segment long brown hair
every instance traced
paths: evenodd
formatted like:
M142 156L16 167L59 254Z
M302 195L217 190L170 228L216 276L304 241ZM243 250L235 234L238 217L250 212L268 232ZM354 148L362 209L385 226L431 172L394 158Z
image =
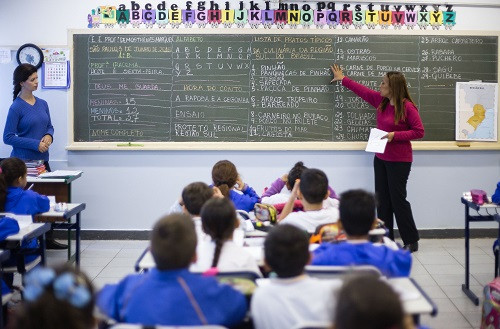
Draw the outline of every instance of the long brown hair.
M394 99L395 114L394 121L396 125L401 121L405 121L406 117L404 105L404 101L409 101L415 105L415 103L412 99L409 93L406 80L404 76L401 72L391 71L386 73L386 77L388 78L389 82L389 86L391 93L391 98ZM379 106L378 110L384 111L387 105L390 101L390 99L386 97L382 101Z
M231 201L225 198L223 199L214 198L207 201L203 206L201 210L201 218L203 231L210 236L215 243L216 247L215 248L211 267L217 267L223 245L227 240L231 239L234 231L237 226L237 218L236 211Z
M218 187L224 197L229 198L229 191L233 188L236 183L238 177L238 173L236 167L231 161L227 160L221 160L216 163L213 167L212 172L212 178L214 186Z

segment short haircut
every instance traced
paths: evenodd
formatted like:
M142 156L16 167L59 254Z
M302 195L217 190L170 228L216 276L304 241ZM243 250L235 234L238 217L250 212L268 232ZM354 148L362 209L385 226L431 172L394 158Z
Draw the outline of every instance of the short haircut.
M360 189L346 191L341 194L339 204L339 216L343 227L347 235L358 236L367 235L372 227L376 216L376 200L373 194Z
M394 328L403 328L404 314L400 299L398 295L389 285L382 281L378 277L371 275L364 275L362 276L356 276L346 280L339 292L337 298L338 302L335 310L334 321L336 329L349 329L356 328L371 329Z
M152 232L151 241L151 252L156 264L156 267L160 270L167 270L188 268L195 254L197 241L194 224L189 215L174 213L161 218L155 225Z
M327 194L328 190L328 179L326 175L322 170L316 169L305 169L302 173L300 179L300 191L306 201L313 204L317 204L322 202L325 198Z
M210 199L213 195L213 190L206 184L202 182L193 182L185 187L182 192L182 200L187 211L192 215L198 216L204 203Z
M287 187L291 190L292 190L295 184L295 180L300 179L302 172L308 167L305 167L302 161L300 161L295 164L293 168L289 171L287 178Z
M310 258L309 249L309 240L306 232L290 224L284 224L273 227L265 238L264 246L264 250L266 262L277 275L281 278L288 278L297 276L302 274Z

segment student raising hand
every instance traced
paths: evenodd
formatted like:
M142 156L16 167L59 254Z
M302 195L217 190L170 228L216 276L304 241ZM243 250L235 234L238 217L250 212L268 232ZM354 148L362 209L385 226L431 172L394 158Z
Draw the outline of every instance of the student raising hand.
M333 64L335 65L330 66L332 72L334 76L330 83L332 83L336 81L341 81L344 77L343 72L341 68L338 64Z

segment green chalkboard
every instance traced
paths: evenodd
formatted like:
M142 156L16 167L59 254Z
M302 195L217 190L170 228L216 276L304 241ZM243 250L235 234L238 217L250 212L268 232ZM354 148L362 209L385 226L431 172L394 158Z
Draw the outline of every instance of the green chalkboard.
M419 108L426 131L425 141L455 141L455 82L476 80L498 82L498 36L426 35L340 34L310 31L284 34L254 31L250 34L212 33L152 34L95 33L73 34L73 142L333 142L366 141L371 127L375 126L375 110L337 83L329 84L332 77L329 67L334 62L342 65L346 75L374 89L378 89L382 76L389 70L403 71L406 76L410 91Z

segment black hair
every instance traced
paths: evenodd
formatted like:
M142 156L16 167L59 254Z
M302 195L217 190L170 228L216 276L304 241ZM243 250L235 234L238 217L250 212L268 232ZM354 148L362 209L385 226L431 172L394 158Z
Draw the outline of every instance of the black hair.
M302 161L300 161L295 164L293 168L289 171L287 181L287 189L292 190L295 184L295 180L300 179L302 172L308 167L304 166L304 165Z
M309 251L309 240L306 232L290 224L281 224L271 229L265 239L264 248L265 258L266 262L277 275L281 278L288 278L297 276L303 273L305 267L309 261L310 256Z
M14 328L19 329L44 329L48 328L57 329L64 329L68 328L81 329L87 329L95 327L95 319L93 313L95 305L94 289L90 280L83 272L69 265L64 265L53 269L57 276L66 273L70 273L74 275L75 280L80 285L87 289L91 296L89 302L81 308L73 306L67 300L61 300L55 296L52 284L46 286L40 296L35 300L30 302L26 301L17 309L14 319Z
M33 74L37 72L37 71L36 67L30 64L19 64L13 73L13 83L14 87L13 92L13 100L15 100L21 90L21 86L20 83L26 81Z
M27 174L27 168L25 162L18 158L14 157L10 157L0 162L1 173L0 174L0 211L4 211L4 210L8 187L12 186L17 179Z
M218 187L224 197L229 198L229 191L233 188L236 183L238 177L238 173L236 167L231 161L227 160L221 160L214 165L212 169L212 179L214 186Z
M175 213L161 218L154 226L151 237L151 252L156 264L156 267L160 270L167 270L188 268L194 257L196 250L197 238L193 221L188 215Z
M339 204L339 217L346 234L352 236L360 236L367 235L372 227L376 216L375 210L376 208L376 200L373 194L361 189L347 191L341 194Z
M328 191L328 179L326 175L322 170L316 169L305 169L302 173L300 179L300 191L306 201L312 204L316 204L320 203L324 200L327 195Z
M236 211L231 201L225 198L214 198L205 203L201 210L202 230L209 235L215 243L216 245L212 262L212 267L217 267L222 247L225 242L231 238L234 231L237 226L237 218Z
M182 200L185 207L189 214L197 216L200 214L203 204L213 196L213 190L206 184L202 182L194 182L189 184L183 189L182 194Z
M404 314L401 302L398 295L389 285L382 281L378 277L371 275L359 275L346 280L339 292L337 298L338 302L336 306L334 317L335 329L350 329L354 328L373 329L386 329L390 328L399 329L403 329L404 319Z

